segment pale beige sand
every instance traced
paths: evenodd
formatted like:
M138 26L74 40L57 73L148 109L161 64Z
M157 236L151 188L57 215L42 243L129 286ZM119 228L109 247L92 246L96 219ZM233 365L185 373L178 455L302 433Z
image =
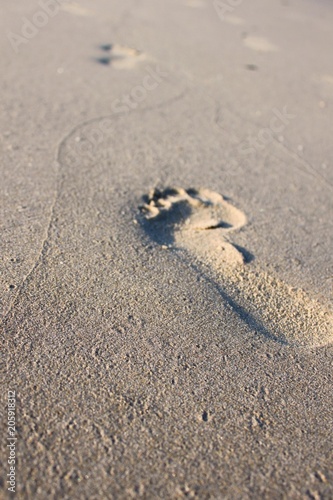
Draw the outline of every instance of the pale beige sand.
M329 499L333 497L332 432L333 346L320 312L332 307L332 144L333 100L332 71L333 13L330 3L298 0L286 4L269 0L244 1L227 13L234 22L220 19L213 2L178 0L88 0L61 2L65 6L15 51L6 35L11 31L20 35L24 19L33 19L41 4L31 0L0 1L1 97L0 101L1 197L0 279L2 423L6 413L6 390L17 391L17 499L254 499ZM230 226L197 232L147 219L139 210L143 194L168 186L203 186L217 194L201 227L226 219ZM264 38L279 49L269 52L254 50L243 43L249 37ZM6 498L7 451L4 430L1 448L1 497ZM324 327L321 334L310 330L318 319ZM196 225L202 223L202 214L193 209ZM186 204L178 222L189 220ZM215 232L221 235L221 247L216 248ZM275 313L281 307L287 312L285 319ZM289 325L297 310L303 317ZM112 47L117 48L119 59L112 58ZM206 234L203 250L201 232Z
M278 50L278 47L272 43L267 39L263 37L251 36L247 36L244 38L244 42L245 46L249 48L258 52L273 52Z

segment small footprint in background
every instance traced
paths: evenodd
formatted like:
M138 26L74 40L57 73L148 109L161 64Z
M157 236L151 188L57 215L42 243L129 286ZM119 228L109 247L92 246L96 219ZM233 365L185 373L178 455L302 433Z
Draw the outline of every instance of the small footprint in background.
M65 3L61 3L60 7L63 11L76 15L85 17L89 17L94 15L94 12L81 6L76 2L67 2Z
M270 41L263 37L247 35L245 35L243 39L245 46L249 48L258 52L274 52L278 51L278 47L270 42Z
M98 62L105 65L110 65L117 69L130 69L140 62L146 59L145 54L139 50L118 44L105 44L100 46L100 50L102 50L105 54L105 55L97 59Z
M153 190L145 198L145 203L141 208L144 214L142 223L149 236L160 244L185 249L194 258L202 264L211 266L215 271L221 284L217 284L222 297L230 304L238 315L250 326L267 337L283 344L304 347L320 347L333 342L333 318L331 312L301 290L292 288L282 281L261 270L253 269L246 262L248 253L229 240L229 234L243 227L246 223L246 216L242 211L236 208L221 195L208 189L194 189L168 188L163 191Z

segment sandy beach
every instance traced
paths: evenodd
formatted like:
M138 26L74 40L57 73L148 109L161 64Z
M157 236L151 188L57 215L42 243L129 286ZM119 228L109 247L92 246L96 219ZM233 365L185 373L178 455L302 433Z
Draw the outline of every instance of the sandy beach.
M0 274L2 425L0 498L37 499L303 499L333 499L333 302L332 297L333 125L333 4L327 0L236 0L81 0L21 0L1 2L1 96L0 100L1 196Z

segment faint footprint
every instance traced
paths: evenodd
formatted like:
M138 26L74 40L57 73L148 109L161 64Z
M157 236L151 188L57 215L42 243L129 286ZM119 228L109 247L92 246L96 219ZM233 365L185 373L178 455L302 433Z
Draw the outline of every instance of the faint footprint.
M94 12L79 5L79 3L75 2L68 2L66 3L62 3L60 6L61 10L65 11L74 15L86 17L94 16Z
M109 54L99 58L98 57L97 61L105 65L110 65L117 69L130 69L140 62L146 59L146 55L142 52L136 49L130 48L122 45L116 44L106 44L100 46L100 49Z
M273 52L278 51L278 47L277 46L273 44L265 38L257 36L247 36L249 35L245 36L243 41L244 41L245 46L249 48L258 52Z
M301 290L292 288L282 281L263 271L252 269L245 264L244 252L228 240L229 232L239 229L246 224L246 218L243 212L233 206L219 194L207 189L196 189L169 188L161 192L154 189L146 198L142 209L145 215L143 222L147 233L159 243L185 249L202 264L209 264L218 274L221 279L219 290L221 294L247 324L266 336L284 344L309 347L317 347L325 345L333 341L333 321L331 312Z

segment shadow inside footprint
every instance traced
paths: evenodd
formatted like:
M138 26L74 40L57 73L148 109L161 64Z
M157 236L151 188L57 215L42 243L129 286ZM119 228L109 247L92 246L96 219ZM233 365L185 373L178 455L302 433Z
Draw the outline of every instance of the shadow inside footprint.
M161 245L171 245L175 243L175 228L181 225L183 221L187 219L191 213L191 208L185 200L179 200L178 202L171 205L167 211L159 210L159 213L152 217L145 217L141 219L141 224L146 232L152 240ZM154 197L149 198L148 196L144 197L145 204L140 208L147 214L152 207L152 202L158 206L159 202L162 198L157 197L157 190L154 190ZM172 196L172 190L165 190L162 196Z
M267 339L272 340L282 345L288 345L288 342L284 339L276 336L268 329L265 326L260 320L253 315L243 306L233 298L231 294L226 291L222 286L218 284L211 278L205 274L203 275L199 268L192 264L191 267L197 272L203 276L204 280L217 290L220 296L221 296L225 303L227 303L238 316L249 328L253 330L257 333L263 336Z
M243 247L234 243L233 242L234 247L243 255L244 263L246 264L251 262L255 260L255 256L249 251Z
M102 44L98 47L103 51L108 52L112 50L112 44Z
M111 58L109 57L102 57L100 58L96 58L96 61L101 64L104 65L109 65L111 61Z

